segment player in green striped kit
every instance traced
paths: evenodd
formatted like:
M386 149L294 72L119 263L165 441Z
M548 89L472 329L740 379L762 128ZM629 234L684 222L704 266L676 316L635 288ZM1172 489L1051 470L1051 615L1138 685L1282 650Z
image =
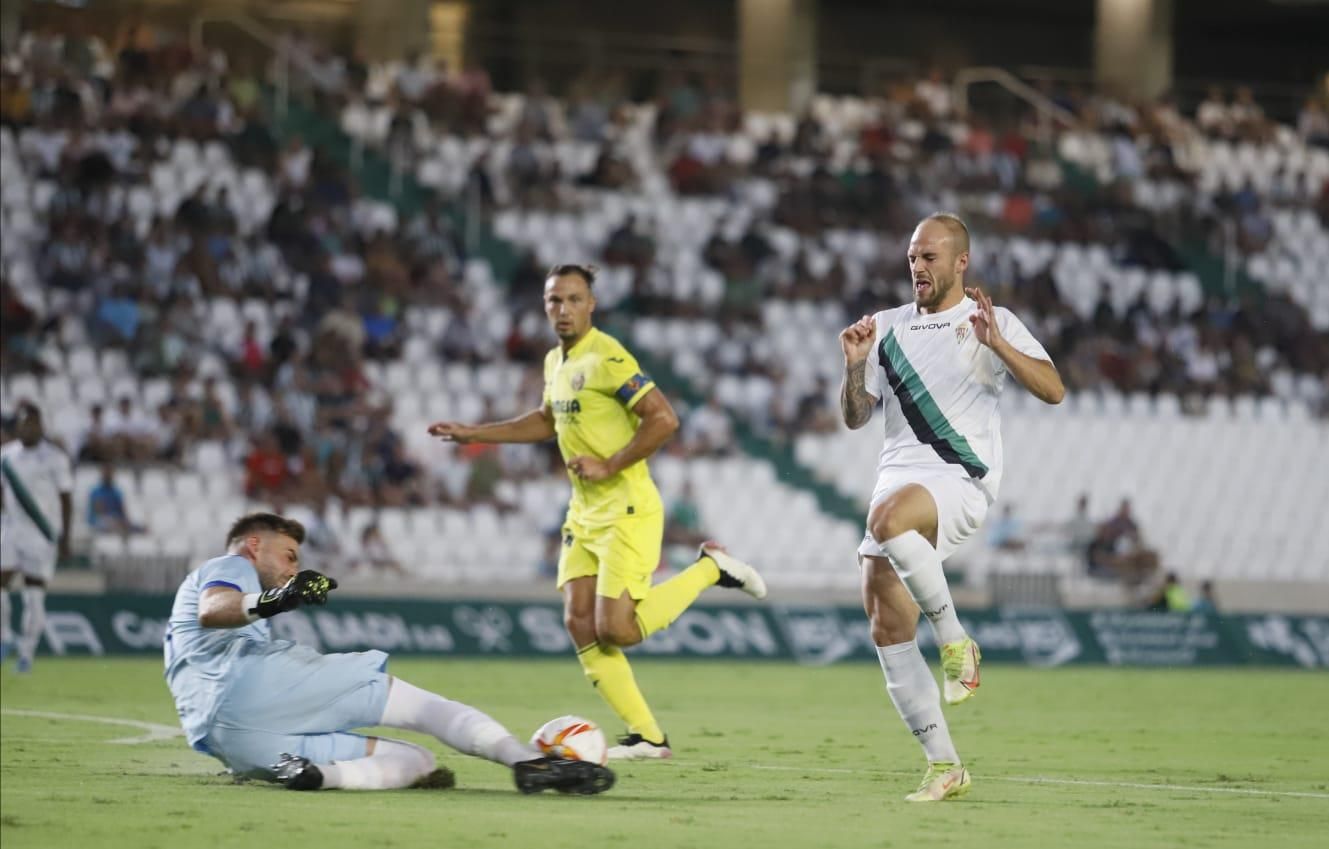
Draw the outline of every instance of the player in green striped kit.
M1063 383L1044 348L1009 310L995 307L982 291L963 287L969 260L969 231L958 217L940 212L920 222L907 249L915 302L862 318L839 335L846 362L841 398L844 421L853 430L866 424L879 401L884 409L885 440L860 553L864 603L891 700L926 754L930 766L918 790L906 797L911 801L937 801L962 796L971 782L950 737L937 687L915 640L919 611L927 618L942 649L945 701L955 705L971 697L979 686L980 649L960 624L941 563L979 528L998 493L1002 472L1002 452L998 403L1008 374L1045 403L1058 404L1064 395Z
M0 548L0 657L7 657L16 645L18 654L17 671L23 674L31 670L33 657L45 623L45 594L59 558L69 554L72 476L70 460L61 448L46 440L40 409L30 402L20 403L15 417L18 438L0 447ZM16 642L11 622L10 590L20 588L24 610L20 636Z

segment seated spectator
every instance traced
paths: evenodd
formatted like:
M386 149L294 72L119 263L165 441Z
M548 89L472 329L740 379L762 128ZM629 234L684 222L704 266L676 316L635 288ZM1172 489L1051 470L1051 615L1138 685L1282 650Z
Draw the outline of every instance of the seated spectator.
M132 345L137 337L143 314L138 301L134 299L127 287L121 286L115 289L112 294L102 299L96 306L92 331L93 339L107 346L127 347Z
M1186 612L1192 609L1191 602L1189 596L1180 584L1176 574L1168 572L1153 601L1148 605L1147 610L1162 612Z
M469 305L465 305L455 314L447 326L438 344L438 354L444 361L456 363L475 363L480 361L479 347L480 343L472 322Z
M342 359L348 354L357 358L365 346L366 330L354 293L347 291L341 297L338 303L323 316L318 325L314 342L315 347L314 358L326 360L330 351L338 354Z
M424 499L420 491L422 478L418 465L407 458L401 444L394 441L383 461L377 490L378 504L386 506L420 505L424 503Z
M698 546L707 539L702 528L700 509L695 499L691 484L685 481L677 498L669 505L664 532L665 545Z
M363 320L365 341L363 353L368 358L378 360L399 358L403 343L403 329L399 320L399 307L395 299L387 297L375 299L363 314Z
M1212 580L1204 580L1200 586L1200 595L1191 604L1191 611L1198 613L1214 614L1218 612L1218 606L1213 584Z
M245 461L245 492L248 497L256 499L273 497L282 495L290 482L290 474L286 458L280 451L276 439L271 432L265 432L254 438L252 448Z
M361 567L369 569L390 572L403 576L408 575L407 571L393 553L383 536L377 524L370 523L364 528L361 535Z
M1297 123L1298 133L1306 145L1329 149L1329 114L1318 99L1311 97L1306 100L1298 116Z
M118 448L112 435L108 432L104 418L104 411L101 404L94 404L90 411L91 421L81 432L77 442L77 460L81 463L98 463L110 461L118 458Z
M1233 101L1228 110L1229 117L1236 131L1247 138L1258 138L1263 128L1264 120L1263 110L1255 100L1250 86L1241 86L1237 90Z
M128 518L122 493L114 480L114 467L107 463L102 466L100 483L90 492L88 503L87 521L93 532L125 534L136 533L143 531L142 526L133 524Z
M798 400L795 415L794 429L801 432L816 433L836 433L840 426L838 419L828 399L832 397L829 382L823 375L818 378L816 384Z
M268 354L268 361L270 372L274 373L297 356L301 350L300 333L292 316L287 315L282 317L269 343Z
M334 575L343 570L347 564L342 544L336 533L329 524L326 517L331 507L326 493L318 493L308 503L294 504L284 509L280 502L273 502L273 512L301 522L306 532L301 554L302 567Z
M1141 533L1131 514L1130 499L1123 499L1116 515L1100 525L1089 550L1089 575L1114 578L1132 585L1138 585L1159 569L1159 558L1157 552L1145 546Z
M115 409L107 415L105 427L107 435L116 446L115 456L130 461L147 461L157 459L159 451L159 426L156 422L134 408L132 399L128 396L120 398Z
M561 532L561 525L554 525L546 530L544 537L544 545L537 571L541 577L550 578L556 578L563 548L563 538Z
M217 391L217 383L214 377L210 376L204 379L202 397L199 404L199 437L208 440L229 440L235 430L229 414Z
M308 444L304 444L295 452L283 452L288 459L287 464L290 476L287 492L291 498L315 503L325 498L328 491L328 486L323 467L319 462L315 448Z
M267 350L258 337L257 327L254 321L248 319L244 325L242 338L232 355L232 373L241 380L262 380L266 374Z
M1023 534L1023 522L1014 515L1012 504L1005 504L1001 516L989 526L988 542L994 549L1011 552L1024 550L1027 546Z
M649 237L642 235L635 216L629 214L622 224L610 234L603 251L604 260L609 264L620 265L629 265L644 269L649 268L655 256L655 245Z
M952 108L951 99L951 87L945 79L941 70L937 68L932 68L929 73L928 77L917 82L915 86L915 94L918 100L925 106L932 117L939 119L949 117Z
M46 367L39 357L39 348L43 335L57 326L58 320L43 321L36 306L31 305L5 280L0 280L0 335L3 339L4 353L3 363L6 370L27 371L39 374L45 373Z
M467 504L487 503L496 505L499 501L498 485L504 475L499 447L491 444L471 443L458 447L457 456L468 463L469 472L466 480L464 497Z
M1211 136L1228 136L1232 130L1232 117L1221 88L1215 86L1210 88L1207 97L1198 105L1196 113L1196 123L1203 132Z
M1087 494L1083 493L1077 498L1074 515L1062 526L1066 549L1079 560L1087 563L1090 546L1094 541L1096 534L1095 524L1089 515L1089 499Z
M237 418L235 424L240 433L254 433L263 431L272 426L275 416L274 406L267 390L260 384L242 381L238 386L238 394L236 406Z
M157 458L164 462L179 464L183 461L186 450L192 446L197 436L196 421L196 406L182 407L167 401L158 407L157 437L158 445Z
M686 419L683 430L684 442L692 453L704 455L717 455L726 452L733 443L733 425L718 397L712 394L704 405L694 410Z

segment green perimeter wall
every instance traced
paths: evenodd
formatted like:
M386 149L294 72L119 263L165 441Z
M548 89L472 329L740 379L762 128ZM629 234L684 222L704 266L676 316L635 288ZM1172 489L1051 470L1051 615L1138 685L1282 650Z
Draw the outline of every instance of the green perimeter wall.
M985 660L1055 666L1070 663L1144 666L1275 665L1329 668L1329 616L1220 615L1112 610L1094 612L1001 608L964 614L961 621L982 647ZM434 601L339 598L327 607L298 610L273 618L274 634L327 652L375 649L406 655L497 656L569 656L573 653L558 604L473 601ZM743 606L698 606L686 611L674 625L631 651L637 656L793 660L814 666L847 660L876 661L863 612L855 607ZM42 650L58 655L159 653L172 602L170 595L51 595ZM919 627L920 643L931 644L930 628Z

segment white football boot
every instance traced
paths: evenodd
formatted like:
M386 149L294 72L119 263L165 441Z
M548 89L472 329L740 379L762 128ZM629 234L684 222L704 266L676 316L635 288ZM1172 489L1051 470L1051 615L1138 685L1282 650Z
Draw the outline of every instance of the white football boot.
M719 586L739 589L756 599L764 599L768 593L765 581L754 567L730 555L722 545L711 540L702 544L699 549L699 557L710 557L716 564L720 572Z
M646 740L638 733L629 733L618 738L618 744L609 748L607 752L607 758L611 760L632 760L667 759L672 757L672 751L669 745L667 735L662 743L657 744Z

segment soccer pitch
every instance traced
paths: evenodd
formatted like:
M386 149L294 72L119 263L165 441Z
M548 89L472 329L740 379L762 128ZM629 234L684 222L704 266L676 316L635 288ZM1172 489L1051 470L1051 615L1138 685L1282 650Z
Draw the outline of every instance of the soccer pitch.
M905 803L923 771L922 756L888 702L878 669L864 663L816 669L776 663L638 661L636 675L676 745L674 761L621 766L617 787L600 797L520 796L505 769L431 746L458 775L457 790L295 793L265 784L232 784L214 760L192 753L180 738L160 739L176 718L157 661L42 658L31 677L0 677L0 840L6 849L41 847L176 849L270 845L310 847L454 846L469 847L911 847L936 843L980 847L1322 846L1329 819L1329 740L1326 735L1329 677L1320 672L1207 670L1033 669L989 664L979 696L947 712L957 744L974 774L973 790L964 800L936 805ZM556 714L580 713L618 731L571 657L561 661L401 660L389 668L406 680L483 708L523 737ZM139 725L99 723L87 717L138 721Z

